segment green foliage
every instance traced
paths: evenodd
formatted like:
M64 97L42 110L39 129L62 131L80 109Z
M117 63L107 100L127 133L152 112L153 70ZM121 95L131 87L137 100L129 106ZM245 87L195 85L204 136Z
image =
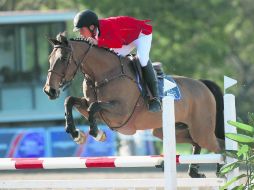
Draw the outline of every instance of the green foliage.
M248 176L246 174L242 174L238 176L233 178L232 180L228 182L223 186L219 189L223 190L226 189L226 188L235 182L241 179L242 178ZM240 190L243 189L241 190L245 189L244 185L242 184L233 188L235 190Z
M245 131L250 133L254 133L254 127L252 127L252 126L237 122L233 121L228 121L229 124L239 129L245 130Z
M223 176L228 173L235 169L236 167L237 169L240 165L241 161L237 161L230 163L223 166L220 170L220 175Z
M219 189L225 189L229 186L233 184L235 182L243 178L247 178L246 183L235 187L232 189L243 190L252 190L254 186L253 176L254 174L254 152L253 148L254 144L254 126L252 125L254 121L254 115L249 113L249 121L250 125L245 124L238 122L232 121L228 121L229 124L241 130L238 130L238 134L228 133L226 133L226 137L234 141L238 142L239 148L238 150L225 150L224 155L235 159L236 161L227 164L223 166L220 170L220 176L223 176L228 173L237 168L241 165L245 165L246 167L246 175L245 173L235 177L229 181L222 187Z
M254 113L248 113L248 117L249 123L251 126L254 126Z
M226 137L239 143L245 144L249 144L254 143L254 139L253 138L246 135L240 134L228 133L227 132Z

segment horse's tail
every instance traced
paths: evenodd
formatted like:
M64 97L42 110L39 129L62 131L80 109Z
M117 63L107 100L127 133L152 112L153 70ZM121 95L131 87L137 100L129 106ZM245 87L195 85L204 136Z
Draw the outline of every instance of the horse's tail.
M216 137L224 140L225 139L224 126L224 105L223 94L219 86L214 82L207 80L201 80L209 89L211 91L215 98L216 102L216 126L215 131Z

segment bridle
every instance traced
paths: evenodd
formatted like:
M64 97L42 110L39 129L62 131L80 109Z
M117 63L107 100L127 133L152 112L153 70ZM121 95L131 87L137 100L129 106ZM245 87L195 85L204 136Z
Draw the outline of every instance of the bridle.
M51 72L57 75L62 78L65 76L65 73L63 74L64 73L60 73L50 68L48 71L49 72ZM54 47L53 45L54 49L61 48L69 50L71 50L69 47L61 45L54 45ZM65 72L66 72L69 62L70 57L72 53L68 56L67 62L68 60L68 62L66 66Z
M61 78L60 87L61 88L64 90L70 86L72 81L74 78L77 72L80 67L81 64L85 64L83 62L87 56L92 46L92 44L89 44L89 46L87 50L86 50L82 59L80 60L82 61L77 61L74 59L73 52L73 48L71 44L70 43L70 48L69 46L65 46L61 44L56 45L52 46L57 49L58 48L60 48L68 50L70 53L67 59L66 58L67 63L65 67L65 69L64 73L60 73L56 71L55 70L50 68L48 71L48 73L53 73L60 77ZM76 66L76 69L70 80L66 80L66 72L67 74L68 67L70 64L70 60L71 56Z

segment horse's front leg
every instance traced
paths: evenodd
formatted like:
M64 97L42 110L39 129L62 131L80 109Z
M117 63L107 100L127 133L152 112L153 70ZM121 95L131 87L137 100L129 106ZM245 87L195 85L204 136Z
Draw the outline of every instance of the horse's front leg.
M89 116L88 119L90 126L89 134L95 138L95 140L100 141L104 141L106 140L106 136L104 132L98 129L97 122L96 124L95 114L101 110L102 108L98 102L92 102L88 109Z
M66 132L70 134L74 141L78 144L83 144L86 140L87 136L81 131L78 129L76 129L73 118L72 111L73 106L75 106L81 114L85 116L88 115L87 108L88 107L87 103L85 99L70 96L65 99L65 114L66 124L65 128Z
M106 136L105 132L99 129L98 129L96 121L95 114L102 110L103 109L107 109L111 106L113 106L108 102L94 102L92 103L91 103L88 109L88 115L89 113L88 119L90 126L89 134L95 138L95 140L100 141L104 141L106 140Z
M95 116L96 113L103 109L108 109L112 108L113 104L106 102L95 102L91 103L89 107L87 101L83 98L79 98L70 96L65 99L65 110L66 126L65 128L67 133L70 133L74 141L78 144L83 144L87 138L87 137L88 136L78 129L76 129L73 118L72 111L73 106L86 118L88 119L90 127L89 134L95 138L95 140L100 141L105 141L106 139L106 134L102 130L98 129L96 121Z

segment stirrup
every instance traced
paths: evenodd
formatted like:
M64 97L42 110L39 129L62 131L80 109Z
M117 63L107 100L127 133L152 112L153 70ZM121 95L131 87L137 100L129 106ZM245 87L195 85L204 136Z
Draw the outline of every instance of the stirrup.
M156 97L153 98L153 99L149 101L148 106L149 111L152 112L157 112L161 111L161 105L160 100Z

